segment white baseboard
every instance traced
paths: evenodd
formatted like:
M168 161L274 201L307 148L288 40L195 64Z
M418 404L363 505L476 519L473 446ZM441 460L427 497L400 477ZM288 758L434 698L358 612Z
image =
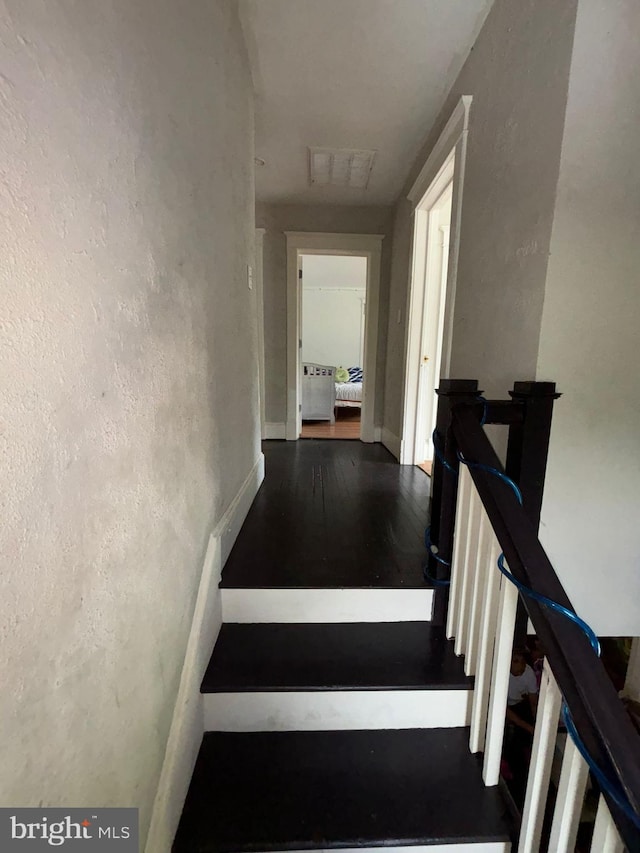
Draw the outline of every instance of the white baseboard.
M392 454L397 460L400 460L402 447L402 442L400 438L385 427L382 427L381 438L382 443Z
M432 618L433 590L424 588L391 589L387 588L262 588L258 589L242 588L222 588L223 620L230 623L327 623L428 621Z
M286 423L264 423L264 429L262 438L265 440L284 440L286 437Z
M221 566L224 566L250 508L264 478L265 466L264 455L260 453L255 463L238 492L228 507L214 531L213 535L221 540Z
M145 849L146 853L169 853L172 845L204 732L203 704L200 692L200 684L222 623L221 605L218 584L221 571L220 540L211 534L207 550L175 706Z
M177 695L145 848L146 853L170 853L202 739L205 730L203 704L200 686L222 623L222 610L219 583L221 571L264 476L264 457L261 453L255 464L210 537L205 557Z
M463 689L425 690L336 690L209 693L204 696L204 722L206 731L243 732L268 731L314 731L464 727L470 724L472 691Z

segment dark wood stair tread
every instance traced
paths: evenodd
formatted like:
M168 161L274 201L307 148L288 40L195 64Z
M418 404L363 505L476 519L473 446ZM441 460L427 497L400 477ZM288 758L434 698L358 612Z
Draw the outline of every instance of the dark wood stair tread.
M309 732L205 733L172 853L227 853L233 851L305 850L346 847L504 841L509 839L502 800L496 788L484 788L479 761L468 752L468 729L450 729Z
M432 646L437 630L429 622L401 622L395 623L293 624L223 624L202 684L202 692L268 691L273 690L380 689L470 689L473 681L465 676L461 659L454 656L452 643L444 641L441 655L434 654Z

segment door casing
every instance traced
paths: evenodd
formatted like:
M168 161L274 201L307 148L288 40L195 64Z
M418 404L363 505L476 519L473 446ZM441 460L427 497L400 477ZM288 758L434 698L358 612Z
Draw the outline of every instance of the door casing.
M301 321L299 276L300 256L314 254L363 256L367 258L367 284L364 356L364 381L361 417L361 441L369 443L380 440L381 429L375 425L376 370L377 364L381 252L384 235L360 234L342 234L311 232L290 232L285 232L287 243L287 405L286 440L297 440L300 435L301 418L300 359Z

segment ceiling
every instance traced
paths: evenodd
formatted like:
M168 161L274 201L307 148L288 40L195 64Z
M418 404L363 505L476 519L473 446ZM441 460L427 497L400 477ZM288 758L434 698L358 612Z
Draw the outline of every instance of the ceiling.
M419 150L484 21L493 0L240 0L241 20L246 39L256 95L256 155L266 163L256 167L256 196L259 201L279 203L384 205L393 203ZM339 186L308 186L308 147L371 149L377 150L367 189Z

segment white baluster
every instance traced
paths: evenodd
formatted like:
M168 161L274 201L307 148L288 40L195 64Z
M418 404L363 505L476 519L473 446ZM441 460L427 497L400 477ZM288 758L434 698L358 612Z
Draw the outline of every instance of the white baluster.
M604 797L600 795L594 828L591 846L592 853L623 853L624 849L624 845L620 837Z
M474 675L477 668L478 650L483 597L485 593L486 583L487 559L493 532L492 527L481 503L476 558L469 564L472 571L470 617L468 625L467 648L465 659L465 674Z
M449 639L455 636L456 628L458 623L459 597L463 567L463 557L465 553L469 517L468 511L471 483L467 468L461 465L459 477L456 514L453 549L450 590L446 632Z
M458 623L455 640L455 655L465 655L467 651L468 629L470 614L472 583L472 574L477 546L481 507L481 499L472 483L469 507L469 520L463 565L462 580L460 587L460 605L458 615Z
M518 596L517 588L501 575L499 606L495 641L487 726L487 735L483 771L483 779L488 787L498 784L505 723L509 680Z
M497 559L501 551L495 536L491 530L491 540L485 573L486 585L480 622L478 656L473 695L470 737L470 749L474 754L484 749L490 688L498 609L498 601L501 575L497 566Z
M541 683L534 737L519 841L518 853L538 853L539 848L556 740L558 721L562 698L547 660L545 660Z
M588 776L588 767L571 739L567 737L564 752L548 850L552 853L573 853L575 844Z

